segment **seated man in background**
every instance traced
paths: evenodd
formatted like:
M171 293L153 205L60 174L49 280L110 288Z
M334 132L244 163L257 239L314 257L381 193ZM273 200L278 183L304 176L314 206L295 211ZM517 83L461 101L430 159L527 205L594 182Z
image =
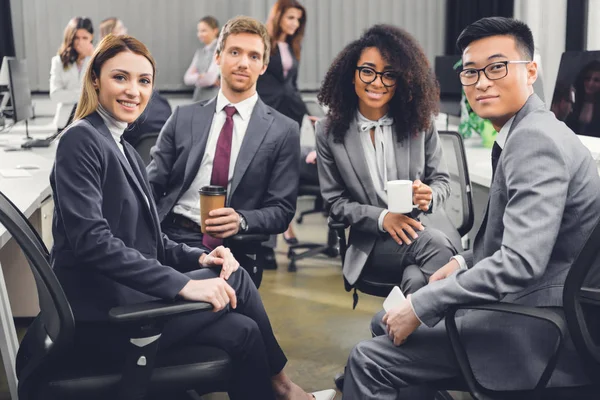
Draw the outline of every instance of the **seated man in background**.
M532 32L524 23L508 18L492 17L482 19L467 27L458 38L457 45L462 52L463 66L459 76L469 103L478 115L491 121L498 134L492 153L492 180L487 211L474 241L473 250L457 256L431 276L429 284L411 295L397 307L390 310L380 322L388 334L359 343L350 355L345 376L344 399L433 399L435 390L431 385L442 379L460 377L460 371L449 341L443 319L446 311L450 306L499 302L551 308L562 314L562 291L567 274L598 220L600 205L600 177L590 153L568 127L558 121L534 92L533 85L537 77L537 64L533 60L534 44ZM550 356L556 337L554 328L532 319L490 312L472 311L455 317L475 376L480 384L490 390L522 390L533 389ZM589 383L572 343L567 339L548 386L577 386ZM421 391L404 396L405 388Z
M221 88L215 99L176 108L161 132L156 146L152 151L152 161L148 167L149 180L158 206L158 212L164 232L172 239L196 247L202 245L213 249L227 238L239 233L277 234L284 232L295 213L296 206L299 158L300 153L298 124L263 103L256 93L256 81L268 65L270 40L264 25L248 16L231 19L223 28L217 42L216 61L221 69ZM226 207L211 211L205 227L207 234L202 235L200 223L199 189L207 185L217 185L227 188ZM242 254L235 254L242 266L246 267L252 263ZM258 286L261 277L252 276Z
M126 141L135 146L138 140L144 135L150 133L159 133L170 116L172 111L171 107L167 99L160 95L158 91L154 90L151 98L146 109L134 123L130 124L124 132L123 137Z

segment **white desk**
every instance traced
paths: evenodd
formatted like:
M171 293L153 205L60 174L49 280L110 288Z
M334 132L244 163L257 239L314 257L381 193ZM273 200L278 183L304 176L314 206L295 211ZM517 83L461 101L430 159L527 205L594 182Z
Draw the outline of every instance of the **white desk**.
M27 262L18 246L4 226L0 225L0 275L0 349L12 400L17 398L17 382L15 370L15 360L18 347L18 341L12 315L24 316L20 313L31 314L38 306L34 280ZM56 149L56 144L48 148L11 152L5 152L3 147L0 147L0 169L12 169L19 165L31 164L39 166L38 170L28 170L30 177L6 178L0 175L0 191L9 198L40 232L43 238L52 238L48 228L44 229L42 225L48 227L51 222L52 202L43 211L45 200L51 196L49 177ZM10 134L0 134L0 146L22 143L24 134L11 132ZM48 133L34 134L34 137L46 137Z

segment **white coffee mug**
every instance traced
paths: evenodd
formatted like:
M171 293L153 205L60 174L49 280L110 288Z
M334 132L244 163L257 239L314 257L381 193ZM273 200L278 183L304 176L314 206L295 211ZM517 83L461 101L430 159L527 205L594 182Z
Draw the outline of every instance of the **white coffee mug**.
M413 197L413 192L412 188L413 182L409 180L395 180L387 182L388 210L393 213L397 213L404 214L412 212L413 208L416 208L412 201Z

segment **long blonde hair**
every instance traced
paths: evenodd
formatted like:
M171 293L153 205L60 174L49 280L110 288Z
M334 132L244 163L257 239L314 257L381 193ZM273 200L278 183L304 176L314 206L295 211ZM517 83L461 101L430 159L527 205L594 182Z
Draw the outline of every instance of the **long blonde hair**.
M133 37L125 35L115 36L109 33L100 43L96 49L87 67L83 81L83 85L82 90L75 114L74 121L82 119L96 111L99 104L98 91L94 85L94 81L100 78L101 69L105 62L114 57L119 53L128 51L145 57L151 63L154 77L156 70L156 65L154 59L145 45L140 41ZM154 78L151 83L154 85Z
M58 55L60 56L63 67L66 70L70 65L76 61L79 55L77 51L74 48L74 42L77 30L84 29L89 32L92 36L94 32L92 23L90 19L86 17L76 17L71 19L65 28L63 36L63 41L58 51Z

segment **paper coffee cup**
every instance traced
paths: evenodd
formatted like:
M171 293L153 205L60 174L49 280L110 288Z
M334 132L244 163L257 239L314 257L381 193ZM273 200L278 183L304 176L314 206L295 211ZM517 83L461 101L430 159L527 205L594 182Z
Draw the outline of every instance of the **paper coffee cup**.
M206 235L205 224L205 220L209 218L209 212L213 210L225 207L226 196L227 192L225 187L213 185L205 186L199 189L199 192L201 228L202 233Z

